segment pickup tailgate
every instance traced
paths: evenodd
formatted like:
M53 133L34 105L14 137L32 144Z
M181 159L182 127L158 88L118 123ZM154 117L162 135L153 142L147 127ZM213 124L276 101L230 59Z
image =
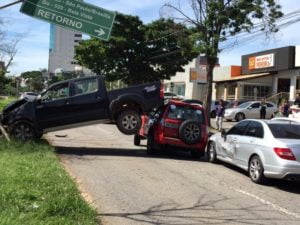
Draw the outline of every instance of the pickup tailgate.
M126 101L130 100L140 104L144 112L148 112L152 110L153 108L157 108L162 105L163 105L163 96L161 96L161 89L162 87L161 82L157 81L159 82L155 82L137 85L111 91L108 92L108 98L110 103Z

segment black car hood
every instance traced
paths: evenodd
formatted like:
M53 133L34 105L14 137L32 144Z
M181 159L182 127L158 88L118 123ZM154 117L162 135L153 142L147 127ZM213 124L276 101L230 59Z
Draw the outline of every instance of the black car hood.
M5 114L12 111L17 108L21 106L22 105L23 105L28 102L26 99L22 99L20 100L14 101L9 104L5 107L4 106L3 113L4 114Z

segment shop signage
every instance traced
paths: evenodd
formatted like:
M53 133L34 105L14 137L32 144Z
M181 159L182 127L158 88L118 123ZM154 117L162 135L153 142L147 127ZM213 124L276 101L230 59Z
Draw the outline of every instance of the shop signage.
M82 0L25 0L22 6L20 11L23 13L36 18L41 19L54 24L90 35L104 40L108 40L112 29L113 24L115 19L116 13L87 3L82 2Z
M191 68L190 71L190 82L198 83L202 83L203 84L207 83L207 66L205 65L201 65L197 68Z
M249 70L261 69L265 68L274 67L274 54L266 54L268 55L254 56L249 58Z

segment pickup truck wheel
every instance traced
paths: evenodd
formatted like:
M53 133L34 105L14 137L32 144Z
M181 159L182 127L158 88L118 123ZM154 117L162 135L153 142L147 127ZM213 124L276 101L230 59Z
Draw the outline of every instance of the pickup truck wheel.
M21 121L13 124L10 128L10 134L12 137L13 138L23 141L27 141L36 138L36 133L34 127L27 122Z
M192 120L187 120L182 123L179 128L179 135L182 141L185 143L190 145L198 143L201 139L201 127L199 123L199 122Z
M134 137L134 145L139 146L140 146L141 139L139 135L137 134L135 134Z
M117 118L117 126L119 130L123 133L127 135L132 135L137 133L141 126L141 118L138 112L134 110L123 110L125 111L121 112Z

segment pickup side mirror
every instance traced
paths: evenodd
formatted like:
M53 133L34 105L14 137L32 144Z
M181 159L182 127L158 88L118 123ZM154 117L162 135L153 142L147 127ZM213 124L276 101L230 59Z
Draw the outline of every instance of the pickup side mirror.
M250 106L246 109L252 110L253 109L252 106Z

